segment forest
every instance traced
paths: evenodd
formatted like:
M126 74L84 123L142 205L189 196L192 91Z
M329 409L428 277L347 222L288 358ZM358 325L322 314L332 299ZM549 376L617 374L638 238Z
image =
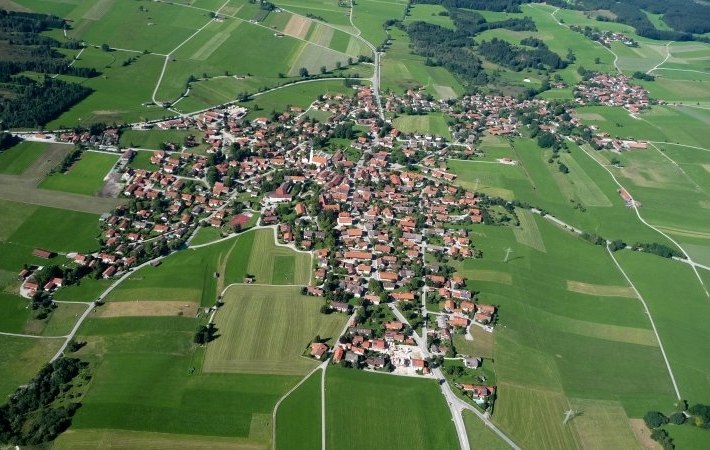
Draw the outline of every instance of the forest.
M495 39L489 42L484 41L478 45L472 38L486 30L502 28L518 31L536 31L535 23L530 17L514 18L490 23L479 13L449 6L448 8L449 15L456 26L456 31L426 22L417 21L410 24L406 29L412 43L412 52L427 58L426 63L430 65L442 66L455 74L469 87L485 84L490 80L483 69L479 55L493 62L517 71L530 67L542 69L558 69L566 67L567 63L557 54L549 50L544 43L520 42L530 48L512 45L507 42Z
M10 396L7 402L0 407L0 443L9 443L15 445L36 445L51 441L70 426L73 415L81 405L71 400L75 395L71 390L71 383L78 384L76 378L83 373L83 379L87 380L89 376L87 369L88 363L72 358L60 358L44 367L28 384L20 388Z
M506 41L494 38L490 41L484 41L479 44L477 48L477 52L488 60L495 63L513 70L520 71L529 67L540 69L550 68L551 69L561 69L567 67L567 62L554 52L550 51L544 43L534 43L538 45L532 45L533 49L528 49L518 46L513 45ZM521 44L527 45L524 40Z
M680 41L695 40L707 41L708 38L694 35L710 32L710 3L701 1L675 0L625 0L621 2L617 0L578 0L574 2L568 2L564 0L548 0L544 2L554 6L587 11L610 10L616 17L615 21L632 26L640 36L658 40L676 40ZM412 3L441 5L448 8L463 8L471 10L483 10L518 13L522 11L519 5L540 2L535 0L413 0ZM656 28L643 10L655 14L662 14L662 20L673 30L660 30ZM598 17L603 20L610 20L603 16Z
M710 32L710 4L683 0L627 0L620 2L613 0L581 0L575 4L568 7L585 10L592 10L607 9L616 15L616 21L632 26L640 36L660 40L676 40L680 41L695 40L708 40L692 35ZM674 30L659 30L651 22L644 10L654 14L662 14L662 20Z
M55 48L80 48L79 42L61 43L40 33L49 29L64 28L65 20L52 16L0 10L0 125L5 128L34 127L47 123L90 94L92 90L78 84L66 82L48 76L62 74L88 78L98 76L99 72L92 68L77 68L69 65L69 61ZM38 78L22 75L25 71L40 74Z

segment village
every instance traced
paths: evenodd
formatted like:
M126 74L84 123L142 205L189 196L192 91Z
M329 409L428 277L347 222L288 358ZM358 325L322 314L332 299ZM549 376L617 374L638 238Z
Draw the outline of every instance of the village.
M122 154L116 168L120 195L128 203L102 216L101 250L93 254L66 254L71 280L92 274L96 278L116 278L145 263L160 264L155 258L186 247L201 228L216 228L224 238L254 227L275 227L279 242L314 254L314 285L303 287L303 294L324 298L322 314L350 314L348 330L332 345L315 340L306 351L313 358L356 369L385 371L404 376L443 377L440 369L445 359L461 361L477 383L455 383L461 394L486 410L495 400L496 385L476 371L490 363L476 355L458 354L452 340L454 333L471 338L471 326L493 333L498 307L477 301L474 285L456 274L448 261L477 257L475 241L468 228L484 222L488 214L480 196L453 184L457 176L446 171L446 160L452 156L474 158L482 153L474 145L483 134L517 136L532 124L552 134L561 129L580 130L579 121L565 109L542 100L520 100L499 96L468 95L455 102L433 100L421 91L409 91L403 96L388 94L382 97L387 114L445 112L451 119L452 143L438 136L402 132L380 119L371 88L356 86L352 95L324 94L308 108L331 114L325 123L310 119L303 108L295 107L272 116L246 120L246 109L234 106L152 124L139 124L135 128L182 129L195 130L195 137L182 143L169 142L149 155L153 170L131 168L130 163L142 149L118 149L119 129L107 128L93 135L88 132L65 132L56 139ZM631 110L649 105L647 93L641 88L630 88L626 78L599 75L576 87L580 101L624 105ZM38 267L25 267L20 274L25 297L47 296L68 282L59 272L48 276ZM327 141L336 133L351 130L358 127L349 149L327 147ZM34 255L49 260L59 257L50 250L36 249ZM203 155L189 151L197 140L208 145ZM512 165L518 162L506 156L497 162Z

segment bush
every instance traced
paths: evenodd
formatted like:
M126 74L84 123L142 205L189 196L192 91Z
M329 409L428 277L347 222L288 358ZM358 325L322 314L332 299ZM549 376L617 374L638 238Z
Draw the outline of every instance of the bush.
M650 429L654 429L659 427L667 423L668 423L669 419L665 415L660 412L656 411L650 411L646 413L643 419L646 424Z
M686 422L686 416L681 412L675 412L677 413L673 413L670 417L670 423L672 423L676 425L681 425Z

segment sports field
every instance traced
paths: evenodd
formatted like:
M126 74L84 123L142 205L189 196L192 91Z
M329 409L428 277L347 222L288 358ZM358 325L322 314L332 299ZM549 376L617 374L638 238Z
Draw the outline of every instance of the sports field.
M321 380L324 375L322 371L318 371L313 374L298 388L287 397L280 405L276 417L276 436L275 449L281 449L307 450L321 447Z
M384 441L397 443L398 447L410 449L457 448L458 442L450 414L436 382L432 380L421 380L370 373L333 366L328 369L326 379L326 422L327 444L329 448L353 449L390 447Z
M39 187L43 189L54 190L86 195L98 195L101 191L105 183L105 179L118 160L118 156L107 154L87 151L82 154L80 159L72 165L67 172L51 174L40 183Z
M322 299L300 295L300 289L296 287L241 285L230 288L226 293L224 299L225 304L217 314L215 322L221 336L208 346L203 367L206 372L247 373L260 373L286 375L302 375L317 365L316 361L302 356L315 336L320 336L332 345L347 321L347 316L340 314L322 315L319 310L323 303Z

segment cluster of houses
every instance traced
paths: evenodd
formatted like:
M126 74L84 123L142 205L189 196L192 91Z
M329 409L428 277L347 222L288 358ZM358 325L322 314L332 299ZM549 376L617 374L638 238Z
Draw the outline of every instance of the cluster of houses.
M600 43L606 47L610 48L613 42L619 42L630 47L638 47L639 44L633 39L620 32L604 30L601 30L597 28L592 28L587 26L581 27L582 26L571 25L570 29L585 35L587 37L592 40Z
M199 225L240 230L249 222L252 214L234 206L244 197L261 202L261 225L275 225L279 240L314 252L314 285L305 288L307 294L325 298L325 312L353 314L348 330L332 348L323 342L313 342L308 351L312 357L372 370L388 370L404 374L428 374L433 370L406 323L389 318L373 327L373 322L356 314L362 307L390 303L416 319L424 290L442 300L441 311L432 315L427 336L432 344L424 351L443 356L452 346L452 335L478 325L489 331L495 322L496 306L478 303L461 277L446 275L430 258L443 261L477 256L470 225L484 222L486 211L476 194L453 184L457 176L447 171L446 160L452 156L474 157L479 154L474 146L482 135L517 136L530 122L525 115L534 115L538 128L553 133L562 125L578 126L579 121L564 108L553 106L544 100L517 100L511 97L472 95L453 101L435 100L422 91L410 90L404 95L384 94L384 110L392 113L411 112L419 114L442 112L451 118L450 129L455 146L447 143L443 137L416 133L404 133L379 119L378 107L370 87L356 86L351 95L324 94L309 109L329 113L327 121L311 120L300 107L291 107L286 111L248 121L243 107L225 107L145 126L195 130L206 147L203 155L187 151L197 140L167 147L150 155L151 170L136 169L127 164L136 152L125 151L121 167L122 196L130 199L129 203L104 216L100 252L74 255L73 262L109 278L127 271L158 253L165 254L187 240ZM633 112L649 106L648 92L629 83L628 77L599 74L576 86L577 103L623 106ZM346 124L357 124L358 134L349 144L361 157L349 159L342 150L331 150L322 145ZM70 132L59 136L63 141L101 145L118 145L119 130L106 129L98 137ZM461 384L460 389L482 403L495 396L495 386ZM643 148L644 142L616 140L597 134L595 142L600 148L626 149ZM51 290L63 285L63 279L51 279L47 285L28 288ZM499 164L517 164L512 158L500 158ZM465 366L477 367L474 357Z
M576 102L581 105L596 104L608 106L620 106L625 108L632 113L637 113L641 110L649 107L651 103L649 97L648 91L642 87L634 85L630 82L630 78L624 75L611 75L602 73L598 73L587 80L579 83L575 88L574 94L576 98Z

